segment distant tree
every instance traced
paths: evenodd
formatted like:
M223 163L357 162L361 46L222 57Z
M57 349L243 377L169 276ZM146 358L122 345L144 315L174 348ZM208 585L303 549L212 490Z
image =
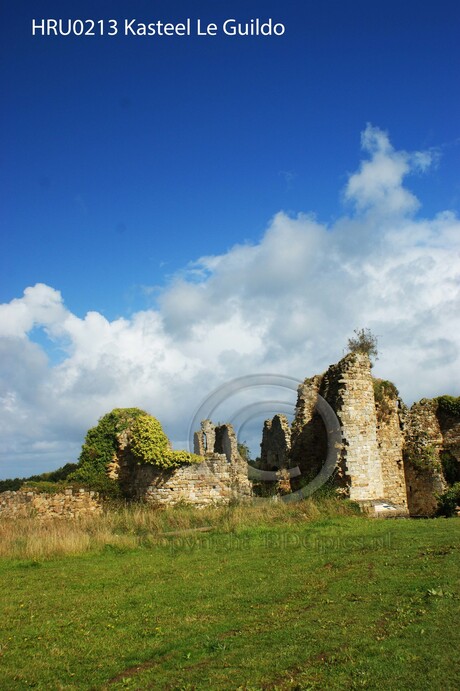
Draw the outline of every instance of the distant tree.
M0 493L7 491L17 491L21 487L25 480L25 478L9 478L11 479L0 480Z
M368 329L363 328L361 329L355 329L354 332L355 336L348 339L348 351L351 353L358 353L367 354L371 361L371 365L373 359L378 359L378 349L377 345L378 341L377 337Z
M55 471L47 472L37 475L33 475L26 478L19 478L0 480L0 493L4 491L16 491L24 485L33 482L48 482L57 483L66 480L69 475L78 468L76 463L66 463L65 465Z

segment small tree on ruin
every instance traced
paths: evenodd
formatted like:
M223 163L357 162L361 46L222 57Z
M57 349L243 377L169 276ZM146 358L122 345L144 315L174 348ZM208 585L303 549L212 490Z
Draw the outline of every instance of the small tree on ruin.
M351 353L360 353L368 355L372 365L373 364L372 359L378 359L378 346L377 348L378 341L377 337L368 329L363 328L354 330L354 336L348 339L348 351Z

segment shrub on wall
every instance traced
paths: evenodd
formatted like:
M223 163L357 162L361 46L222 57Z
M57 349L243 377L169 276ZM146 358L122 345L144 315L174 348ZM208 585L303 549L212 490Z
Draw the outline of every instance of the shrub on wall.
M460 481L451 487L444 493L438 497L438 514L441 515L447 516L447 517L455 515L457 506L460 506Z
M116 496L120 494L118 483L107 476L107 465L116 458L118 446L118 434L130 427L137 418L147 414L143 410L136 408L117 408L100 418L98 424L87 432L80 455L77 469L68 476L68 481L83 485L107 495Z
M436 400L438 404L438 409L446 413L451 415L460 417L460 397L455 397L447 395L443 395L434 400Z
M427 432L420 431L416 439L411 439L406 442L404 453L405 460L409 462L416 470L430 473L442 471L438 447L432 444L430 436Z
M394 409L394 403L397 399L399 395L399 391L391 381L374 378L373 380L374 398L381 416L385 420L389 418Z
M372 359L378 359L378 339L368 328L354 329L354 336L348 339L348 351L351 353L359 353L368 355L372 365Z
M105 495L120 496L121 492L118 482L107 475L107 467L117 458L119 434L128 430L129 448L135 461L140 464L147 463L166 469L189 463L202 463L202 458L184 451L174 451L170 449L169 441L158 420L139 408L118 408L101 417L97 425L88 431L81 452L77 469L67 477L69 481L98 491Z
M134 457L138 463L148 463L165 469L175 467L188 463L200 463L203 459L199 456L190 453L186 451L174 451L170 449L169 442L167 437L157 419L147 414L144 414L136 419L131 428L130 445L130 449Z

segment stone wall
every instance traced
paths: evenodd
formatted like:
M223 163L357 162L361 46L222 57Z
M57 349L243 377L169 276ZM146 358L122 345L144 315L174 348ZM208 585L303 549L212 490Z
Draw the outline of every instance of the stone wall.
M295 415L292 426L291 437L291 466L299 468L303 476L312 477L317 475L327 456L327 434L321 416L316 412L315 408L319 391L322 381L322 374L306 379L299 387Z
M260 468L266 470L274 470L288 468L290 464L291 440L291 432L288 420L284 415L277 414L270 420L266 420L263 427L261 449Z
M343 489L351 499L365 504L382 500L396 505L401 514L407 513L407 499L403 457L404 442L400 414L400 402L395 388L391 384L380 402L376 403L374 385L369 358L364 354L350 353L338 363L330 366L325 373L305 380L299 387L295 418L292 427L291 465L298 465L305 476L312 477L318 473L327 455L327 436L323 421L315 409L318 394L322 396L334 410L341 425L342 441L334 483Z
M401 412L402 403L398 397L396 390L392 394L391 390L387 391L382 387L382 397L380 402L376 402L377 432L377 439L382 472L383 486L383 497L388 501L402 507L407 508L407 495L403 456L404 439L402 431Z
M423 399L413 405L405 417L404 423L405 427L404 466L410 515L417 516L430 516L436 511L437 505L436 495L445 491L446 487L440 460L440 453L444 443L442 430L437 415L438 404L436 400Z
M369 358L359 353L350 353L337 364L330 367L323 378L320 393L334 409L342 427L343 443L341 464L349 485L349 495L352 500L368 500L384 498L383 478L377 436L377 421L372 377Z
M145 464L134 468L132 478L133 498L161 505L174 505L180 503L184 503L200 507L210 505L227 504L234 500L242 500L250 498L252 487L247 478L247 470L246 465L242 460L240 464L230 463L224 454L210 454L199 464L185 465L173 470L164 471Z
M447 489L442 464L449 463L450 483L460 481L460 418L456 401L443 396L444 406L437 399L420 401L407 410L400 400L394 385L372 378L369 358L364 354L350 353L324 373L305 380L299 387L295 416L291 429L285 415L278 415L264 424L261 448L261 459L257 473L280 469L277 488L281 494L298 489L318 474L327 456L327 433L322 419L316 410L318 396L323 397L336 413L341 429L342 439L333 481L345 494L365 507L393 504L399 515L409 514L416 516L433 515L437 508L437 496ZM162 505L185 503L200 507L215 504L227 504L234 500L249 500L252 496L252 484L248 477L248 466L239 454L237 440L232 426L227 424L215 426L210 420L204 420L194 438L194 449L203 461L165 470L148 463L138 464L131 453L129 429L118 435L118 449L107 469L109 476L118 481L126 497ZM70 517L101 512L101 502L95 492L68 490L58 494L44 494L33 491L4 492L0 497L0 516Z
M200 507L218 504L227 504L235 500L248 500L252 495L252 484L248 479L247 465L238 454L236 437L231 425L221 425L216 427L211 421L206 420L201 423L201 430L195 434L195 453L203 457L203 462L190 464L167 470L159 469L153 465L147 464L137 465L130 456L128 447L120 457L119 478L126 494L131 498L161 505L172 505L184 503Z
M359 353L352 353L343 358L339 363L330 366L325 374L308 379L299 387L296 411L292 434L293 463L298 465L303 472L317 473L326 457L327 447L327 436L321 419L314 410L319 393L333 408L341 425L343 441L339 456L336 479L337 483L346 489L351 499L359 501L366 501L385 498L384 483L377 430L377 420L373 386L369 358Z
M21 490L15 491L8 491L0 494L0 518L14 518L33 517L38 519L59 518L70 518L101 513L102 505L97 493L92 491L68 489L62 492L54 494L48 493L41 493L31 490Z

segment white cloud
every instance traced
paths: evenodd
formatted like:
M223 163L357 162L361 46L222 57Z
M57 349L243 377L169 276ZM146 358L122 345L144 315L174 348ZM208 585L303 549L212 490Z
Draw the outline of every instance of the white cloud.
M13 300L8 304L0 305L0 336L24 337L35 325L40 325L50 329L61 322L65 313L60 292L41 283L31 287L26 288L22 298Z
M413 213L419 208L419 202L413 194L402 186L402 180L410 172L426 170L432 163L432 154L426 151L409 154L404 151L395 151L390 143L388 135L380 130L368 124L361 138L362 149L371 155L370 160L363 161L358 172L350 176L345 192L345 198L353 202L359 211L370 210L381 215L401 215Z
M159 417L172 440L186 441L189 422L204 397L215 387L233 377L259 372L270 372L302 378L321 371L340 358L353 328L366 326L379 336L381 354L375 374L394 380L407 402L447 392L459 395L460 315L460 222L452 212L442 211L432 219L416 217L419 201L402 183L407 175L426 170L434 158L432 153L395 151L387 134L369 124L362 136L362 147L368 157L349 178L344 194L355 210L327 227L308 215L290 216L282 212L275 215L262 238L255 244L237 245L222 255L204 257L194 262L160 293L158 310L146 310L111 322L95 311L80 319L67 309L58 290L40 283L25 290L24 295L0 307L0 347L3 356L0 382L1 432L4 445L0 477L38 473L76 458L86 429L102 414L117 406L142 406ZM31 340L31 330L41 326L65 354L58 364L50 363L41 347Z

